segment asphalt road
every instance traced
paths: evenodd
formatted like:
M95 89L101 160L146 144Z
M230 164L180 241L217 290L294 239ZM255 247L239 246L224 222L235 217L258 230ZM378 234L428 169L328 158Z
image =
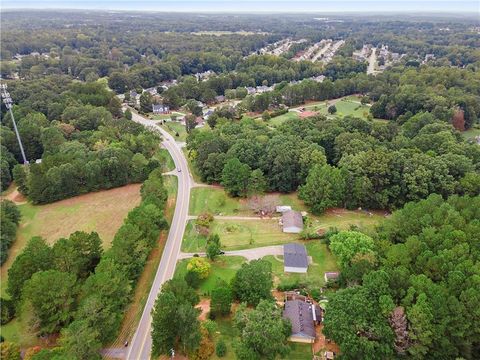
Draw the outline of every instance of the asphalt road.
M127 359L136 360L145 360L150 359L151 348L152 344L151 335L151 312L158 294L163 283L172 278L174 273L177 260L179 253L188 215L190 192L193 182L190 175L186 159L180 147L175 143L175 139L164 130L157 126L155 122L145 118L137 114L132 112L132 120L142 124L148 127L153 126L161 132L164 140L163 145L169 152L172 157L176 167L176 174L178 178L178 191L175 209L167 240L160 263L141 318L133 338L128 347Z

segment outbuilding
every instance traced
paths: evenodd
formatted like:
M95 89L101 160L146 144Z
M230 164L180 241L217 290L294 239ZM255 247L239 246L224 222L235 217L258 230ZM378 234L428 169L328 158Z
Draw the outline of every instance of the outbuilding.
M303 229L303 218L300 212L291 210L289 210L282 213L282 220L283 232L286 233L300 233Z

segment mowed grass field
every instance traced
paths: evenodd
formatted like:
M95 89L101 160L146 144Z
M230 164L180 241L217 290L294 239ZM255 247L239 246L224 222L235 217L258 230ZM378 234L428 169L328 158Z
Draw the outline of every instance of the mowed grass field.
M223 281L230 283L236 272L246 260L245 258L238 256L219 256L213 263L210 260L211 268L209 276L200 283L199 292L202 296L209 296L211 291L215 288L218 281ZM189 259L179 260L177 264L175 272L175 277L183 278L187 272L187 266Z
M461 133L463 137L467 140L473 140L475 137L480 136L480 128L473 128L471 129L470 129Z
M260 219L258 220L214 220L210 229L210 233L219 235L222 244L222 248L226 250L233 250L253 248L281 244L290 242L298 238L297 234L289 234L283 233L277 219ZM196 228L194 220L188 222L181 248L183 252L204 252L207 238L199 233Z
M252 215L252 211L247 208L245 201L241 202L239 198L230 197L225 191L223 187L200 187L192 188L191 192L189 210L189 215L198 215L204 212L208 212L214 215L243 215L247 216Z
M284 267L283 256L273 257L275 256L267 256L263 258L272 264L272 269L276 285L280 283L285 284L290 284L299 282L317 287L317 288L324 285L324 273L328 271L338 271L338 266L335 258L326 245L317 240L312 240L304 243L306 247L308 256L313 260L309 266L306 274L296 273L284 273Z

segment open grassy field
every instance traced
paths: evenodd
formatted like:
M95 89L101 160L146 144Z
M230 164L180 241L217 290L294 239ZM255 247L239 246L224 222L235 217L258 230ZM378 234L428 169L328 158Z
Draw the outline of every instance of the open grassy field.
M179 122L168 121L164 124L160 126L170 133L177 140L175 141L185 142L188 134L187 133L184 125ZM178 132L178 136L176 135Z
M386 213L381 211L373 211L371 212L359 210L348 210L341 208L334 208L328 210L320 216L309 216L311 221L310 228L316 230L327 230L332 227L338 228L340 230L348 229L352 224L364 230L372 229L376 225L385 218Z
M299 119L298 113L290 111L282 115L272 118L267 123L273 126L278 126L282 124L288 120L293 119Z
M326 245L317 240L312 240L305 243L307 250L307 254L312 258L312 262L309 266L307 274L295 273L285 273L284 270L283 256L276 257L272 256L267 256L263 258L271 263L275 281L276 284L290 284L299 282L316 287L317 288L324 285L324 272L331 271L337 271L338 267L335 258Z
M276 245L286 243L297 239L297 235L283 233L277 219L265 219L261 220L215 220L211 226L211 233L217 233L220 237L223 249L230 250L246 249L264 246ZM194 220L188 222L181 249L185 252L201 252L205 250L206 241L206 237L199 234L196 229L194 224Z
M109 247L114 235L131 209L140 203L140 184L133 184L122 187L86 194L45 205L19 204L22 218L17 234L17 238L10 249L8 258L1 268L1 285L6 283L8 269L31 237L36 236L41 236L51 244L62 237L67 237L75 231L96 231L102 240L104 249ZM2 296L5 287L2 285Z
M242 201L238 198L233 198L228 195L222 187L198 187L192 189L191 192L189 214L192 215L198 215L203 212L209 212L215 215L252 215L252 211L247 208L245 201Z
M211 262L211 270L209 276L200 283L199 292L202 296L208 296L215 287L219 279L229 283L234 276L236 272L246 260L244 257L236 256L220 256L213 262ZM189 259L185 259L178 262L176 267L175 276L183 278L187 272L187 266Z
M87 194L45 205L38 206L26 203L18 206L23 217L17 234L17 238L10 249L8 258L1 268L1 295L6 296L6 286L8 279L8 270L16 257L21 251L31 237L36 236L42 236L51 244L62 237L67 237L73 232L82 230L98 232L105 248L109 247L114 235L131 209L140 203L140 184L132 184L123 187ZM7 340L17 342L21 347L37 345L42 342L29 329L27 318L17 318L6 325L1 326L1 333Z
M475 137L480 136L480 128L473 128L471 129L470 129L461 133L464 138L468 140L473 140Z
M173 112L170 114L155 114L151 115L151 119L154 120L170 120L172 115L175 116L177 116L177 118L185 116L185 113L179 112Z

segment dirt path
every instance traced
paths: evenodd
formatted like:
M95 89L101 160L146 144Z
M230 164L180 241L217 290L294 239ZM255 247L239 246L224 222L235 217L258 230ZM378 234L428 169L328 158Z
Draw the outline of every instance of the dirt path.
M1 196L0 199L4 199L9 200L13 202L17 205L21 205L27 203L27 200L25 196L21 194L18 190L18 188L15 188L13 191L4 196Z

